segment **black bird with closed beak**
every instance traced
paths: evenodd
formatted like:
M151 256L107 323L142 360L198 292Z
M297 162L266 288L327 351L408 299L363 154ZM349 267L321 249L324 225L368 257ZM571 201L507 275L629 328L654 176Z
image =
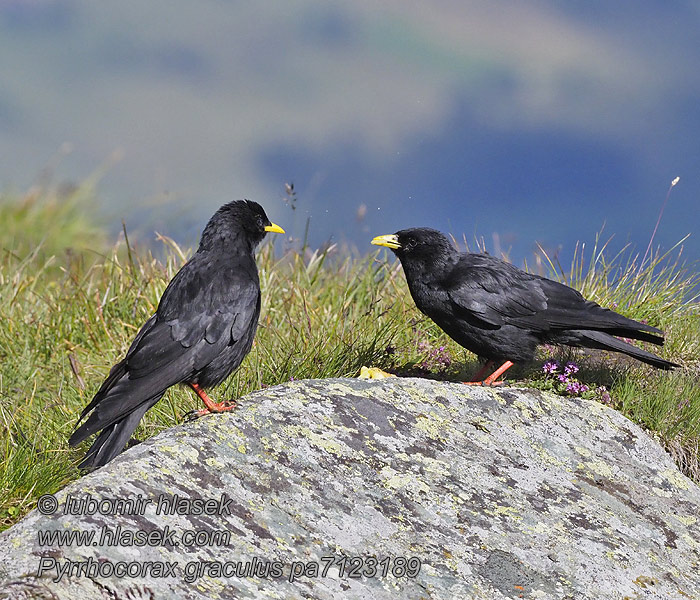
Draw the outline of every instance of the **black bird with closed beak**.
M271 223L262 207L256 202L241 200L223 205L211 218L203 231L198 250L173 278L162 295L156 312L141 328L123 359L114 366L92 400L83 410L77 427L68 442L74 446L101 430L79 467L85 469L92 469L106 464L122 451L142 417L163 395L168 388L179 383L190 386L207 407L197 414L235 409L235 403L213 403L204 390L221 383L238 367L251 348L257 327L261 303L259 279L253 251L268 232L285 233L278 225Z
M625 317L584 298L578 291L555 281L522 271L511 264L485 254L461 253L442 232L427 228L412 228L373 238L372 244L390 248L401 262L411 294L417 307L459 344L487 361L482 370L468 383L491 385L514 363L531 361L535 355L537 345L545 343L617 351L661 369L672 369L678 365L621 340L617 336L650 342L659 345L663 344L663 331ZM496 361L500 366L485 379L481 379Z

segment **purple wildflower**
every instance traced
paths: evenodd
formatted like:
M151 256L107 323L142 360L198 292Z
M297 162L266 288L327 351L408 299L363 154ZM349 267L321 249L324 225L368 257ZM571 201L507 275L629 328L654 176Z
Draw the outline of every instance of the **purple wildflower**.
M569 380L568 375L564 374L560 374L559 376L558 374L558 380L562 383L567 383Z
M587 391L590 389L586 385L574 380L569 382L566 387L566 392L573 395L577 395Z
M451 365L452 360L451 357L447 351L443 348L441 348L441 352L438 361L443 367L447 367Z
M565 367L564 370L564 374L568 376L577 373L579 370L579 366L572 362L568 362Z
M543 372L548 375L553 374L558 370L559 366L557 362L552 360L549 360L544 363L542 370Z
M420 368L429 371L436 368L443 370L451 365L452 360L448 350L444 345L437 348L432 348L428 342L420 342L418 345L418 349L427 353L426 357L419 365Z
M612 405L612 400L610 394L605 386L599 386L596 390L600 397L600 402L607 405Z

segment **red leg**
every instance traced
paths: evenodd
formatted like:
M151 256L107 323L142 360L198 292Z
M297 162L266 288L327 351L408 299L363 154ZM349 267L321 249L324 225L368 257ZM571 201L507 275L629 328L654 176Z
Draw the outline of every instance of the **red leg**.
M488 377L484 380L483 385L489 386L492 385L499 385L503 383L501 382L496 383L496 380L511 367L515 364L510 361L506 361L495 371Z
M463 382L467 385L478 385L491 386L502 385L503 381L496 381L502 374L515 364L510 361L506 361L495 371L484 380L482 381L477 381ZM483 369L479 372L478 376L481 376ZM487 362L487 367L489 364Z
M217 413L230 411L236 408L236 404L231 402L225 402L217 403L213 402L202 388L197 383L190 383L188 384L205 404L206 408L196 411L196 416L200 416L211 413Z
M494 364L492 360L487 360L486 362L479 370L470 380L469 382L462 382L467 385L472 384L480 384L483 380L485 374L492 366Z

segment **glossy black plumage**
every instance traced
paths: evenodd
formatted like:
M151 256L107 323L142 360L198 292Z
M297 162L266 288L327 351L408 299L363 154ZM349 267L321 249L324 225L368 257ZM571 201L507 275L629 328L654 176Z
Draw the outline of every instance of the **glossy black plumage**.
M390 247L400 259L411 294L418 308L433 320L459 344L481 357L494 361L526 362L534 358L537 345L547 343L618 351L659 368L670 369L677 365L614 337L619 336L663 345L663 333L658 329L625 317L584 298L579 292L563 284L525 272L506 262L485 254L460 253L445 235L435 230L424 228L401 230L395 234L375 238L371 243Z
M92 400L81 414L79 425L68 442L73 446L101 430L80 467L92 468L104 465L121 452L146 411L158 401L169 387L179 383L189 384L195 389L217 386L235 370L250 350L257 326L260 309L260 289L254 251L268 231L282 232L281 227L271 224L260 204L249 201L235 201L222 206L212 217L203 231L198 250L173 278L162 295L157 311L143 326L136 336L123 360L116 364Z

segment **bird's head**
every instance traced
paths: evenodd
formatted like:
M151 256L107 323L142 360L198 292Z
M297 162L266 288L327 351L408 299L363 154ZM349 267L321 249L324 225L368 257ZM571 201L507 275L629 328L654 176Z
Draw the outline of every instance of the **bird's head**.
M262 240L268 232L285 233L283 229L270 221L261 205L256 202L248 200L238 200L223 205L212 217L203 231L200 243L200 249L207 249L217 244L235 239L241 240L248 243L251 249L255 248Z
M427 267L450 262L452 257L458 252L446 236L437 230L426 228L413 228L399 231L394 234L377 236L370 242L375 245L389 247L398 257L404 266L408 263L420 263Z

